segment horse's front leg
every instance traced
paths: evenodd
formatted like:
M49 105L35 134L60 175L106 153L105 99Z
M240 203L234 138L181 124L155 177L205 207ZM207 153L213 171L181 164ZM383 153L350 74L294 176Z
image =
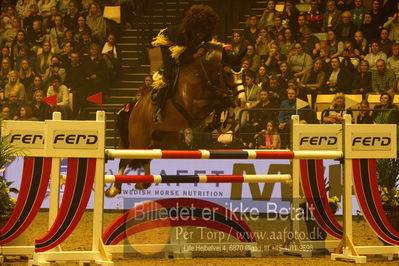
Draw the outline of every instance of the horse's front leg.
M143 190L148 188L153 184L151 183L136 183L135 188L138 190ZM151 159L149 162L144 165L143 164L144 174L147 175L151 175L150 165L151 161Z
M120 183L114 183L113 186L112 186L105 191L105 196L108 197L114 197L119 194L121 193L121 188L122 184ZM127 162L128 161L121 159L119 164L118 175L123 175L127 167Z

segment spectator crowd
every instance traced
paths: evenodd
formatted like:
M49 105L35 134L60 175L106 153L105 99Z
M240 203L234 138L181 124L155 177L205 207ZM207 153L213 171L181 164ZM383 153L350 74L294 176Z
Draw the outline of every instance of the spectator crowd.
M103 17L103 11L106 1L98 2L91 0L25 0L11 1L3 0L1 4L0 27L0 93L3 119L26 120L39 120L50 119L52 111L56 110L61 112L64 119L74 119L81 118L81 112L87 105L86 97L101 91L106 95L109 87L116 78L121 65L121 53L117 46L116 39L111 22ZM56 94L56 106L51 106L42 100Z

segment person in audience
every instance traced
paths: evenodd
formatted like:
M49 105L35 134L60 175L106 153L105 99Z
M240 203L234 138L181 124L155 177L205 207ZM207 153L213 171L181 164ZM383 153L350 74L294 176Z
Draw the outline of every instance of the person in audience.
M44 21L43 20L43 16L39 14L39 8L37 4L34 4L30 6L30 9L29 16L23 19L22 22L22 23L24 30L27 30L28 28L32 28L33 24L33 21L38 20Z
M393 43L394 45L394 41L392 41L388 38L389 34L389 30L385 28L382 28L380 32L379 40L380 46L381 51L385 53L388 56L392 55L391 54L392 48Z
M256 40L258 37L259 32L258 31L258 20L257 16L253 15L252 15L248 18L247 22L245 30L244 28L243 36L246 41L250 44L255 45Z
M303 30L302 37L301 36L300 43L302 44L304 52L307 54L312 55L310 56L315 57L319 54L321 46L320 40L315 36L312 33L310 29L307 28Z
M376 70L372 71L372 88L373 92L380 93L386 92L392 95L394 95L396 91L397 87L396 78L395 74L392 70L388 69L387 69L385 61L381 59L378 59L376 63Z
M297 33L296 39L299 40L303 38L304 32L306 30L310 30L306 22L306 18L304 14L300 14L298 15L297 24L297 30L296 35Z
M279 94L284 98L286 94L286 90L288 87L288 82L293 79L294 79L294 76L287 62L286 61L282 61L280 64L280 71L277 73L278 83L280 86L280 90Z
M295 43L294 36L291 29L290 28L286 28L284 31L282 41L279 41L278 44L281 54L285 56L289 56L290 53L294 48Z
M279 72L281 62L287 57L283 55L282 56L279 50L279 47L274 43L272 43L271 46L270 51L265 60L265 62L264 64L266 68L268 75L275 74Z
M92 43L92 41L89 33L87 32L83 32L81 35L81 39L77 46L78 46L78 48L77 50L82 58L86 58L89 56L90 52L90 46Z
M364 33L360 31L356 31L354 35L354 50L355 54L361 59L364 59L368 52L368 43L366 39L364 38L363 34Z
M106 90L108 86L108 77L106 71L106 63L99 50L99 45L95 43L90 45L90 55L84 59L83 64L86 81L89 95L99 92L103 92L104 95L108 92Z
M297 32L299 31L298 25L298 21L299 11L296 7L294 2L291 0L287 0L285 3L285 7L282 13L282 16L283 24L288 25L286 26Z
M74 1L71 1L68 5L68 11L64 19L64 26L73 31L75 31L78 29L78 25L79 11L77 5Z
M40 90L45 91L46 89L43 83L42 79L40 75L35 75L33 80L33 84L29 87L26 90L27 95L27 99L33 99L33 96L36 90Z
M270 110L269 109L278 107L271 102L269 98L269 93L267 89L261 89L259 93L259 99L254 107L256 110L255 112L251 113L250 120L252 123L252 127L256 130L254 131L258 131L260 130L266 126L265 121L275 121L277 120L277 116L276 111Z
M354 8L350 10L350 11L352 18L353 23L359 28L362 24L363 22L364 14L368 12L366 8L364 8L363 4L363 0L354 0Z
M32 86L35 74L29 64L29 60L25 58L21 60L21 62L19 70L19 75L20 81L24 86L26 90ZM29 95L26 99L30 99Z
M231 53L234 55L240 55L244 54L248 43L243 39L241 33L237 31L233 32L233 37L231 43L232 48L231 49Z
M384 23L383 27L389 29L389 34L388 38L392 41L396 41L399 40L399 13L395 13L393 16L393 17L388 18L388 20Z
M18 17L18 15L16 11L14 6L10 5L8 5L5 10L0 16L0 25L2 25L4 30L6 30L12 28L12 21L13 19Z
M69 4L73 1L71 0L59 0L58 3L59 13L64 15L68 12Z
M7 105L3 105L1 109L1 119L4 120L11 120L10 111L10 107Z
M397 82L399 82L399 45L398 43L394 43L392 46L392 56L387 59L387 68L393 71L395 74Z
M306 71L312 68L313 60L309 54L304 53L303 48L301 43L296 43L294 47L295 49L295 54L292 54L294 55L288 57L288 63L290 66L291 71L292 71L295 78L301 78Z
M276 16L277 12L275 9L275 4L274 0L268 0L267 2L267 6L263 13L261 18L259 22L259 27L263 28L267 28L273 26L274 17Z
M107 36L107 41L104 45L101 53L106 63L107 71L109 75L110 80L115 81L117 80L120 73L122 61L121 58L121 52L119 48L116 43L116 36L112 33Z
M70 119L71 115L71 110L69 104L69 95L68 88L64 85L61 83L61 79L59 76L56 75L52 76L50 80L51 86L50 85L47 91L47 97L55 95L57 95L57 105L56 109L60 111L62 115L63 119L68 120L66 119Z
M268 30L269 33L271 37L275 42L279 42L281 41L280 37L284 35L284 32L285 28L282 24L282 19L280 16L276 15L273 20L273 26L269 27Z
M46 18L45 17L45 21L44 25L47 33L48 32L49 32L51 28L55 27L55 18L56 16L61 14L57 6L52 6L50 9L50 16Z
M91 34L91 30L90 29L87 25L86 22L86 18L83 16L79 16L77 22L78 25L76 29L73 31L74 37L75 42L79 42L80 41L82 37L81 36L83 32L85 32L89 33L89 35Z
M291 116L295 114L296 104L297 90L293 88L291 88L287 90L287 99L281 102L280 107L282 109L293 109L292 111L288 110L283 110L279 112L278 121L278 127L279 131L281 134L281 148L284 149L289 148L290 144L290 136L289 138L291 123Z
M325 88L326 93L332 93L334 94L338 92L350 93L351 91L351 85L350 78L348 72L341 68L339 59L337 57L333 57L330 62L331 66L331 70L326 76Z
M39 0L37 4L38 4L39 14L39 15L43 17L47 17L50 16L50 11L51 7L58 5L56 0Z
M38 121L38 120L33 114L32 108L28 105L24 104L26 105L22 105L19 110L19 116L18 120L27 121Z
M356 124L373 124L373 119L371 115L371 111L365 109L371 109L367 100L363 99L359 105L359 109L364 109L362 110L361 110L356 118Z
M338 40L337 39L335 32L332 30L328 30L327 33L327 40L325 44L325 48L327 49L328 57L332 58L335 57L341 56L344 49L344 43Z
M261 65L256 74L255 80L255 84L257 84L261 89L264 86L266 86L268 82L268 78L269 78L267 74L266 67L263 65Z
M17 94L17 96L18 100L22 100L22 102L25 98L26 94L24 85L19 80L19 76L17 71L14 70L9 72L9 80L4 89L4 97L7 98L8 98L8 96L11 91L15 91Z
M341 11L336 8L336 4L334 0L328 0L326 4L326 11L324 14L323 20L322 29L323 32L327 32L327 30L335 30L341 19Z
M377 38L375 37L378 36L379 29L378 25L374 22L372 15L369 13L365 13L364 16L363 24L361 25L359 29L363 34L367 41L369 43Z
M320 9L319 8L319 2L316 0L311 0L310 5L310 9L306 14L306 18L308 22L308 25L312 32L321 32L321 30L323 22L323 15Z
M255 47L254 45L250 44L247 47L246 54L244 57L244 59L249 60L250 64L249 69L250 70L255 73L256 73L259 68L261 64L261 60L260 56L256 54Z
M10 49L7 47L2 47L1 50L0 58L0 62L4 61L2 60L6 58L10 60L11 60L10 53Z
M385 22L386 20L386 17L381 10L381 6L379 0L373 0L372 3L372 8L370 11L370 13L372 17L374 22L377 26L380 29Z
M355 25L352 21L352 16L350 12L348 11L344 11L341 15L341 23L337 25L335 30L338 40L344 42L350 40L352 40L355 32L356 32L357 28L356 23Z
M366 55L364 59L368 61L370 66L371 71L372 70L376 70L376 62L380 59L382 59L384 61L388 60L387 59L387 57L385 53L381 51L380 47L380 43L376 40L371 42L371 52Z
M27 33L27 38L28 36L29 43L32 48L31 48L34 53L37 53L38 49L43 46L42 45L45 39L45 33L43 29L42 28L42 20L38 19L34 21L33 22L32 28L28 28Z
M12 47L13 42L17 35L18 31L22 30L21 29L21 23L19 18L17 17L12 20L12 28L5 30L1 35L1 42L4 43L4 46L10 48Z
M32 5L36 5L36 0L18 0L16 4L16 10L20 17L25 18L29 16L31 9L30 11L30 6Z
M11 90L3 102L3 105L5 105L9 107L10 109L9 119L16 120L14 119L18 119L19 113L19 109L22 104L24 104L23 101L19 100L18 97L18 92L13 90Z
M44 92L44 91L40 89L36 89L34 93L33 98L33 102L31 103L31 107L33 114L33 116L37 118L40 121L51 119L52 114L52 110L50 105L45 102L43 102Z
M399 117L398 112L398 108L393 103L393 97L388 93L383 93L381 94L380 99L380 104L373 107L372 117L375 124L398 124L398 119Z
M269 36L266 29L265 28L261 28L260 30L259 28L259 33L257 38L255 42L255 46L257 53L260 57L263 63L266 59L270 51L270 47L273 42L274 42Z
M146 75L144 79L144 84L140 87L138 89L136 96L136 100L140 99L142 97L147 94L151 92L152 88L153 78L151 75Z
M342 92L338 92L335 96L330 107L329 106L329 111L324 112L324 115L322 119L323 123L330 124L339 124L343 122L345 113L346 114L351 114L351 111L347 110L346 111L345 102L345 97L343 93Z
M36 69L35 73L42 75L43 78L47 70L51 64L51 59L53 55L53 54L51 50L51 46L50 42L44 42L41 50L37 56L36 65Z
M301 87L299 95L300 95L300 98L307 100L307 94L311 94L311 106L315 106L316 99L317 95L321 93L321 89L322 89L326 78L326 74L322 71L323 63L322 59L316 58L313 63L313 67L305 72L301 79L300 87Z
M60 77L61 78L60 82L63 84L64 84L66 77L66 71L62 66L61 62L58 56L55 55L51 57L50 65L48 69L46 71L43 77L43 81L47 87L49 84L52 76L56 75Z
M269 98L273 105L275 106L279 106L282 100L285 96L284 94L285 90L283 90L279 84L279 80L276 74L269 77L269 83L266 89L268 92Z
M358 56L356 54L353 45L351 41L345 41L344 44L344 50L341 57L339 57L339 59L341 62L341 67L352 73L356 71L355 70L358 66L360 61Z
M279 134L278 133L278 129L276 124L274 120L271 120L266 122L266 129L262 130L262 131L255 135L257 146L256 148L261 149L280 149L281 147L281 138Z
M372 92L372 74L369 69L369 64L367 60L362 60L359 65L358 70L355 74L352 84L354 94L362 94L362 98L365 99L367 94L371 92Z
M11 60L8 58L4 58L2 61L1 67L0 70L0 87L3 88L8 83L9 77L8 75L9 73L12 69L11 64Z
M91 30L91 35L95 41L99 42L97 43L102 43L106 36L106 22L102 14L101 10L99 6L96 2L93 2L90 6L89 12L86 18L86 22L88 26Z
M86 106L87 104L85 100L90 94L91 92L87 87L87 83L85 75L85 69L81 62L79 53L75 52L72 52L70 57L71 61L69 66L66 70L67 75L66 77L65 84L73 93L73 117L78 118L80 114L80 110Z
M25 46L29 46L28 40L27 40L25 32L23 30L19 30L15 38L12 43L11 48L11 53L10 55L13 61L15 61L19 54L19 51Z
M55 54L57 54L61 53L63 48L62 45L64 41L66 31L68 30L64 25L63 19L61 15L57 15L55 18L55 27L51 28L49 34L50 38L50 42Z
M243 108L252 108L256 105L259 98L259 94L260 88L256 83L255 85L255 76L253 72L249 72L245 77L244 89L245 97L245 102L242 103Z

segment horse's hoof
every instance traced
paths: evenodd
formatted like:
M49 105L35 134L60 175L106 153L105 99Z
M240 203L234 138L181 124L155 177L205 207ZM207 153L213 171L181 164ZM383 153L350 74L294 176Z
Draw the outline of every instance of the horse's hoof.
M144 190L149 188L152 184L150 183L136 183L135 185L135 189L140 190Z
M118 188L114 186L109 188L105 191L105 196L111 198L115 197L116 196L121 193L121 189Z

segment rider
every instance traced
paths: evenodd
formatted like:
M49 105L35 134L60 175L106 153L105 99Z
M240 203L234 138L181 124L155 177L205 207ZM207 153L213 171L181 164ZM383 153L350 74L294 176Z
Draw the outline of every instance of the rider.
M157 107L154 117L155 122L159 123L163 121L163 114L162 112L166 99L172 95L176 76L177 66L181 64L189 64L202 55L206 51L200 46L205 42L210 41L219 18L215 11L210 6L204 5L193 5L188 10L183 20L182 24L175 25L161 31L152 43L153 46L160 46L163 59L163 78L153 82L152 100Z

